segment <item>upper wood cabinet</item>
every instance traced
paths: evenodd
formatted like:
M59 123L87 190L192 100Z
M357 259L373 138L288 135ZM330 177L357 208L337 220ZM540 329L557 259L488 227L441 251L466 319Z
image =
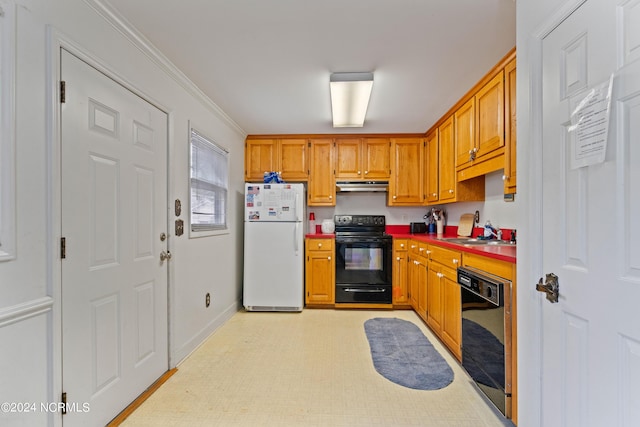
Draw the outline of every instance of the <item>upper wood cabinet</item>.
M475 157L477 161L481 161L487 158L501 153L496 151L504 146L504 72L501 71L475 95L476 103L476 115L477 137L476 143L477 151Z
M307 181L309 171L308 158L308 140L303 138L279 139L255 139L247 138L245 145L245 181L263 181L264 172L275 171L280 172L282 178L286 181Z
M516 194L516 142L517 138L516 133L516 60L514 59L505 66L505 148L504 171L503 177L504 183L504 194Z
M309 143L307 139L281 139L279 152L280 166L277 170L281 172L281 177L286 181L303 181L308 179L309 170L308 161L308 151Z
M335 145L336 167L336 180L366 180L389 179L390 171L390 138L338 138Z
M458 171L462 169L478 165L484 161L504 153L504 72L500 71L488 82L481 88L463 105L454 114L455 137L456 143L456 167ZM469 178L503 168L502 162L498 161L478 169L478 172L464 175L459 174L458 179L462 177Z
M389 181L388 204L390 206L422 205L423 201L423 166L424 138L391 138L391 177Z
M438 145L439 154L438 191L438 203L449 203L463 201L479 201L484 200L485 194L485 182L484 175L461 181L456 178L455 160L454 115L445 120L438 129L439 138Z
M322 139L310 139L310 171L307 190L309 206L335 206L336 200L336 189L334 169L334 141L330 138Z
M440 203L446 203L451 201L455 201L456 195L455 149L454 132L454 117L450 116L438 129L439 139L439 166L438 179L439 183L438 190L438 199Z
M457 167L466 165L471 162L477 151L476 142L476 128L475 124L476 112L476 98L472 97L454 113L454 120L453 124L454 128L454 137L456 150L455 165Z
M277 170L278 163L277 152L278 139L259 139L253 140L247 139L245 143L245 181L263 181L264 172L273 171Z
M425 200L427 204L436 203L439 201L439 158L438 135L438 131L434 130L425 138L425 149L424 153L425 159L425 166L424 173L425 179L424 184L425 188Z

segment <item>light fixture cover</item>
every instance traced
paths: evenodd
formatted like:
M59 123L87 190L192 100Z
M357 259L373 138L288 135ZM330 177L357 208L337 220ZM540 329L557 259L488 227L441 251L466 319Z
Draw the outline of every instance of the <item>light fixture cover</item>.
M346 73L332 73L330 77L330 86L332 107L333 127L363 127L373 83L373 73L369 72L348 72Z

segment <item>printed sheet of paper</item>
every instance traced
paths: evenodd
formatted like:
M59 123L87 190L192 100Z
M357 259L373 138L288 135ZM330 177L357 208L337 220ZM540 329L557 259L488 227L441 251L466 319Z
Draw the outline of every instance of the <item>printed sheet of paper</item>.
M572 111L569 131L571 136L571 169L575 169L604 162L607 144L613 76L608 81L593 88L584 96L577 97L571 100Z

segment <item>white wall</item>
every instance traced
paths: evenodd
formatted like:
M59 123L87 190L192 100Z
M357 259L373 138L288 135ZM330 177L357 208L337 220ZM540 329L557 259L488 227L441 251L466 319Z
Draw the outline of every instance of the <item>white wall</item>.
M55 72L48 71L56 42L72 46L108 69L120 80L168 112L170 125L169 140L170 181L169 188L170 224L174 221L173 200L180 199L184 207L188 207L188 124L190 120L204 133L229 149L231 158L229 234L191 240L186 234L178 238L170 232L170 249L174 255L170 265L170 359L173 366L187 355L240 307L242 275L242 209L244 132L180 75L172 72L171 66L157 59L141 44L135 44L115 22L102 17L92 0L14 0L17 5L15 132L16 136L17 258L0 264L0 402L57 402L61 391L60 281L58 276L57 234L55 189L59 180L52 163L56 157L57 137L51 133L57 126L49 122L57 106L51 101ZM60 414L7 414L0 411L0 425L52 425L60 422ZM205 295L211 293L212 305L205 309ZM187 213L183 211L181 218L187 220Z
M308 210L315 213L317 225L321 223L322 219L332 219L334 214L368 214L385 215L387 225L406 225L410 222L424 222L423 217L432 207L390 207L386 205L387 193L338 193L335 207L309 207ZM460 216L465 213L474 213L477 209L480 214L480 223L484 224L485 220L491 220L492 224L500 228L514 229L518 227L517 214L517 207L520 196L516 195L515 202L503 202L503 191L502 170L487 175L485 183L485 201L479 202L468 202L437 205L438 208L443 208L447 215L447 225L458 225Z

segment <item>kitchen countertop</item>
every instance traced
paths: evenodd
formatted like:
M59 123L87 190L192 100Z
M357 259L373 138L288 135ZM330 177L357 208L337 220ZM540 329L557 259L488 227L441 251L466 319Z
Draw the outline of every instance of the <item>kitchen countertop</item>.
M389 233L395 238L401 238L412 239L429 243L463 252L475 254L512 263L516 263L516 246L504 246L482 245L466 245L449 242L439 239L435 235L425 234L395 233ZM445 234L444 238L453 238L458 236L454 234L450 235Z
M387 233L394 238L413 239L468 253L471 253L511 263L516 263L516 246L471 245L467 245L449 242L439 239L434 234L412 234L408 232L408 226L387 226ZM456 233L458 227L452 227L446 226L444 238L451 238L458 237ZM318 233L314 234L305 234L306 238L327 238L334 239L336 234L329 234Z

